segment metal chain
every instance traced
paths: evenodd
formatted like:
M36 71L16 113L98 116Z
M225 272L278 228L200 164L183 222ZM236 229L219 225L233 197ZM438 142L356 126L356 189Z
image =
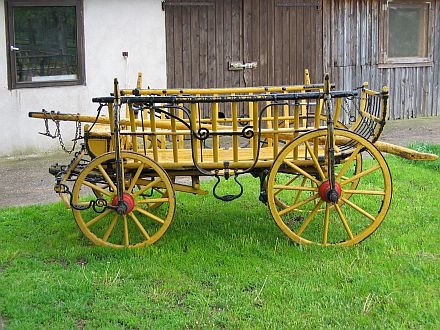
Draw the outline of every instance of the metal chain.
M45 111L43 108L43 113L47 114L51 117L50 119L54 122L56 127L55 130L54 134L51 134L49 127L48 118L45 118L44 123L45 121L45 128L46 132L44 133L39 132L41 133L40 134L50 137L54 139L58 137L59 143L63 151L69 154L71 154L75 149L78 140L83 138L81 135L81 123L78 119L76 122L75 136L73 140L72 141L74 142L72 147L69 151L66 147L63 139L61 133L60 124L60 120L57 120L52 117L53 111L51 112Z
M355 114L359 112L358 108L357 103L360 98L358 97L353 97L355 96L351 97L348 97L344 98L344 102L342 106L342 108L345 114L348 116L349 120L350 123L354 123L356 121L356 117ZM353 107L351 107L349 103L348 104L348 100L352 101ZM354 111L352 111L352 108L353 108Z

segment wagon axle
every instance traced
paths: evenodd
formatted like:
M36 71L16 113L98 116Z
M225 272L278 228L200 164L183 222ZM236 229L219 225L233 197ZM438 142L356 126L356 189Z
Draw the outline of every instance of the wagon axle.
M320 185L319 190L319 194L322 200L327 201L325 202L337 203L341 194L342 191L341 186L338 182L335 182L335 188L333 189L332 190L330 182L331 181L327 180Z
M117 213L120 214L127 214L131 212L134 208L135 204L135 200L134 199L131 195L127 193L123 193L122 197L123 197L121 201L117 195L113 198L111 205L116 208Z

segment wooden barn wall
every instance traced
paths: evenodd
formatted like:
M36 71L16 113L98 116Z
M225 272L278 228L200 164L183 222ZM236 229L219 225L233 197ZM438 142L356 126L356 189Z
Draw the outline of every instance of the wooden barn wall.
M363 81L368 81L371 88L377 90L386 85L390 87L390 99L389 118L394 119L414 118L424 116L440 116L440 94L439 90L440 78L440 0L435 0L433 41L434 48L433 57L434 65L427 67L407 67L379 68L379 30L380 2L376 0L325 0L323 10L324 72L330 72L333 80L340 88L349 89L355 86L360 86Z

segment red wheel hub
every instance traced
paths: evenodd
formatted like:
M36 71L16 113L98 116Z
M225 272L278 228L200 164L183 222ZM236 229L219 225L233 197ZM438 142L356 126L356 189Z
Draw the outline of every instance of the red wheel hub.
M319 192L321 199L327 202L332 202L329 198L329 193L331 192L330 181L326 180L328 181L323 182L319 188ZM335 182L335 189L339 198L341 196L342 190L340 184L337 182Z
M126 211L123 213L126 214L130 213L133 209L135 205L135 201L133 197L129 194L127 193L123 193L123 202L124 202L126 206ZM115 196L112 201L112 206L117 206L119 201L119 200L118 196Z

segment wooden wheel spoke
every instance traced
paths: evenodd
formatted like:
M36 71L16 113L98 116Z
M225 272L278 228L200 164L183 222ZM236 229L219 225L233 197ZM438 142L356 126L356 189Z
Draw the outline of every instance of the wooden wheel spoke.
M94 218L86 223L85 222L86 227L88 227L94 224L103 218L111 212L113 211L110 209L105 210L105 211Z
M384 196L386 194L385 191L380 191L362 190L354 190L346 189L348 190L343 190L343 193L353 194L357 194L374 195L380 195Z
M103 241L107 242L107 241L113 230L119 218L119 214L115 214L109 227L103 237Z
M123 218L123 222L124 240L124 244L125 246L129 246L129 241L128 224L127 217L124 213Z
M308 178L312 181L319 185L320 183L320 181L315 178L304 170L302 169L298 166L290 161L286 159L283 162L290 167L299 173Z
M129 214L139 229L142 234L147 240L150 239L150 236L138 219L133 213L131 213Z
M134 176L131 180L131 183L127 191L130 193L131 193L133 189L143 170L144 166L144 164L140 164L140 165L137 170Z
M279 214L281 216L297 208L314 200L318 198L319 198L319 192L300 202L296 203L295 204L280 211Z
M140 200L136 201L136 204L142 204L163 203L167 202L170 200L167 198L147 198Z
M133 194L131 195L135 198L142 194L147 190L157 185L158 183L162 181L162 179L161 178L155 179L157 180L152 181L146 185L141 189Z
M164 220L153 214L141 208L137 207L135 207L135 210L156 221L162 224L166 223L165 222Z
M355 150L345 162L339 173L337 175L335 179L338 180L342 179L341 178L349 168L351 164L359 153L363 146L359 145Z
M323 202L321 199L315 206L311 213L310 214L301 226L297 232L297 235L300 236L308 226L310 223L314 218L316 214L319 210Z
M370 214L366 211L354 203L349 200L345 198L341 197L341 200L348 205L359 212L360 213L364 215L364 216L368 218L373 222L377 219L372 215Z
M112 197L113 195L112 193L98 186L97 185L87 181L84 181L83 183L84 185L89 187L94 190L98 191L107 196Z
M351 240L354 237L350 228L345 218L339 205L337 204L335 204L335 207L340 218L347 233Z
M341 185L345 185L361 178L381 168L380 164L370 168L355 175L349 179L345 180L341 182Z
M299 175L295 175L294 177L288 180L289 181L285 183L285 186L288 186L295 181L300 177ZM277 190L276 188L273 190L276 190L274 193L274 197L275 196L281 192L281 189L279 189Z
M101 164L96 165L106 181L113 190L113 191L117 191L117 189L114 183L111 179L108 174L105 170Z
M307 141L303 142L305 143L306 147L309 152L311 157L312 157L315 168L317 169L322 181L325 181L326 178L324 172L323 172L318 160L310 145Z
M326 206L324 220L324 225L323 240L323 244L326 245L328 241L328 232L329 226L330 208L329 203L326 203Z
M308 191L316 191L319 189L317 188L312 187L298 186L291 186L277 185L273 188L278 189L281 191L284 190L291 190Z
M298 191L294 200L294 204L297 203L302 193L302 191ZM301 186L305 186L306 181L307 183L307 178L304 177L301 183Z

